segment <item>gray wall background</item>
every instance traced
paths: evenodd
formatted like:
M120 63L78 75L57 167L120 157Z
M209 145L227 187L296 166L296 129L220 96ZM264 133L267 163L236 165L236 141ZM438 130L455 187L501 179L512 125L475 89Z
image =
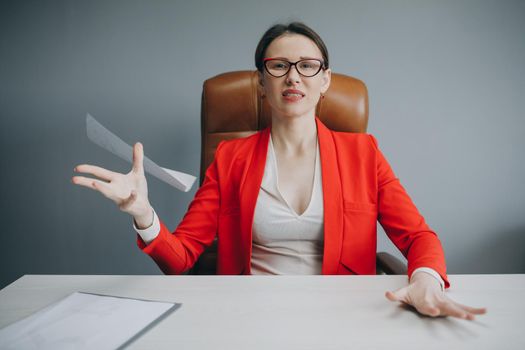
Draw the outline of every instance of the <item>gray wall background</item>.
M387 0L361 1L277 0L255 1L2 1L0 7L0 207L1 223L0 288L25 274L160 274L154 262L137 248L130 218L97 193L70 184L73 166L86 162L123 172L128 171L129 165L89 142L85 134L85 112L89 112L129 143L142 140L147 155L162 165L198 175L200 150L200 97L203 80L229 70L253 69L253 53L259 37L274 22L301 19L319 32L329 47L334 71L358 77L368 85L370 97L370 132L377 136L380 146L409 193L444 244L450 273L525 273L525 163L525 124L522 106L525 96L525 1L393 1ZM162 219L174 230L195 192L181 193L153 178L148 178L151 201ZM398 253L383 233L379 232L379 249Z

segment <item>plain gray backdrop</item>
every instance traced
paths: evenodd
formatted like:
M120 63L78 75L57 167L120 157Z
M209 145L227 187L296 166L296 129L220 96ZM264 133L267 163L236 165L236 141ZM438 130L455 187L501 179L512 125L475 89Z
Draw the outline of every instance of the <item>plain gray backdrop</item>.
M85 115L87 111L129 143L143 142L146 154L161 165L198 175L200 156L200 100L203 81L224 71L254 69L253 55L258 39L271 24L299 19L314 28L324 39L330 51L332 71L361 78L369 87L370 107L369 132L375 135L398 177L432 228L439 234L446 252L449 273L525 273L525 163L525 125L522 105L525 100L525 1L427 1L359 1L281 0L251 1L1 1L0 9L0 206L1 223L0 288L26 274L161 274L155 263L138 249L130 217L98 193L71 184L75 164L90 163L127 173L129 165L88 141L85 132ZM180 192L149 176L150 201L171 230L175 229L194 194ZM380 228L378 249L399 254Z

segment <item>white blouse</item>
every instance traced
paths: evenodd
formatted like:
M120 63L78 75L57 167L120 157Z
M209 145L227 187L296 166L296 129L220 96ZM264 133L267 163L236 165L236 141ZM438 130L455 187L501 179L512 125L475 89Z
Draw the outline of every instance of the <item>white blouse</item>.
M319 145L317 145L313 188L309 205L305 211L299 216L279 191L277 163L272 141L270 137L264 174L258 196L254 215L251 266L251 274L271 274L306 275L321 274L324 242L323 222L324 218L322 184Z

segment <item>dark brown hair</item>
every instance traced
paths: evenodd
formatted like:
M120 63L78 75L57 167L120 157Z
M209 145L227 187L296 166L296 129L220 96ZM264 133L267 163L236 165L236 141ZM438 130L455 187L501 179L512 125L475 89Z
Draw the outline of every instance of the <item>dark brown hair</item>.
M263 62L267 48L274 40L284 34L298 34L303 35L312 40L317 46L321 52L324 63L324 67L325 69L329 67L329 60L327 48L320 36L311 28L300 22L293 22L288 24L276 24L269 28L262 36L257 46L255 53L255 65L260 72L263 72Z

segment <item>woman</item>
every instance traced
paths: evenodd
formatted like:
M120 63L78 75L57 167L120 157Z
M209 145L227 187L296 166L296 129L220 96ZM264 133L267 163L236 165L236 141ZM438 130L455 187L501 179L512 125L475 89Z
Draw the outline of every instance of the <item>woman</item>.
M139 247L153 258L165 273L181 273L191 268L204 249L218 234L218 274L369 274L375 273L376 221L380 221L389 237L408 259L409 286L385 294L389 300L410 304L423 314L433 316L452 316L472 320L476 314L484 313L485 309L468 307L450 300L443 291L448 285L444 256L439 239L429 228L394 175L372 135L331 132L315 116L316 105L330 85L331 75L327 49L320 37L312 29L301 23L272 26L262 37L256 50L255 61L259 73L260 89L272 109L272 126L250 137L221 143L203 182L181 223L172 234L159 219L150 205L143 165L143 149L140 143L135 144L133 152L133 169L127 174L121 174L90 165L80 165L74 170L99 177L95 179L78 176L72 178L73 183L96 190L115 202L121 210L133 216Z

